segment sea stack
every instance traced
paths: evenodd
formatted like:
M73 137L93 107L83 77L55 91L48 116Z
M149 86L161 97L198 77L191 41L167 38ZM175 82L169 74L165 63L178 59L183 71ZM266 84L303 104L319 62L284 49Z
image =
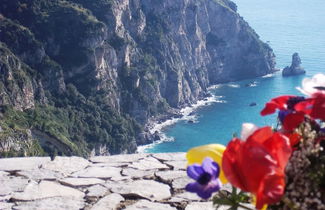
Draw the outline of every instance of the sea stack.
M284 68L282 72L282 76L292 76L296 75L305 74L305 70L304 69L301 65L301 61L300 57L298 53L294 53L292 56L292 63L290 67L288 66Z

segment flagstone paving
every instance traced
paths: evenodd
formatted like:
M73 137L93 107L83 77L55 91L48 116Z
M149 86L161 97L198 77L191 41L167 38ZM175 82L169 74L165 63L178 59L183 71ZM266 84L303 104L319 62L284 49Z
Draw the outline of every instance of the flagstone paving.
M159 154L139 154L121 155L101 157L93 157L88 160L78 157L57 157L53 160L47 157L33 157L0 159L0 210L16 209L23 210L35 209L50 210L75 210L79 209L90 210L118 210L125 209L129 210L146 209L157 209L194 210L213 209L211 201L206 201L201 199L196 195L191 193L185 192L184 188L187 183L191 181L186 175L186 169L185 153L163 153Z

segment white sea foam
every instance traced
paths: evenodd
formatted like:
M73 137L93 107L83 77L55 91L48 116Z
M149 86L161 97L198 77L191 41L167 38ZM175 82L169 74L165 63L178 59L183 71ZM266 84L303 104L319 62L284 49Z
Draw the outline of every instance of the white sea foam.
M268 74L261 77L263 78L267 78L274 77L275 74L271 73L272 74Z
M148 149L150 149L154 147L159 144L160 144L164 142L171 142L175 140L173 137L169 137L164 134L165 133L160 132L159 135L160 136L160 140L154 142L150 144L138 146L137 148L137 152L140 153L146 153Z
M255 87L259 84L257 83L259 82L256 81L252 82L246 85L248 87Z
M251 83L250 87L256 87L258 84L258 82L254 81L255 82Z
M231 83L227 84L228 87L237 88L241 87L240 86L239 84Z
M217 85L213 85L209 87L208 86L208 90L216 89L222 86L222 84L215 84Z
M213 96L200 100L196 103L184 108L180 110L181 116L182 117L176 118L172 118L167 120L163 122L153 123L151 127L149 127L149 133L158 135L160 139L160 140L154 142L150 144L146 145L139 146L136 151L140 153L146 153L148 149L152 148L156 145L161 143L170 141L174 141L174 138L172 137L167 136L163 131L166 127L170 126L180 121L185 121L195 123L199 122L198 121L198 116L193 112L200 107L209 105L213 103L226 103L226 101L224 100L220 100L224 97L220 96Z

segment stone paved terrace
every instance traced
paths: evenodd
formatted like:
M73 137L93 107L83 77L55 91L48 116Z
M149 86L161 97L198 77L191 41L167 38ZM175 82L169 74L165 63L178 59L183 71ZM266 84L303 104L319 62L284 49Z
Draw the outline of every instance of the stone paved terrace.
M202 200L194 194L190 193L184 191L184 186L191 181L186 175L185 166L186 168L185 153L163 153L161 154L141 154L106 156L99 156L93 157L88 160L78 157L56 157L53 161L48 157L11 158L7 159L0 159L0 209L11 209L70 210L78 209L91 210L98 210L121 209L131 210L142 209L165 210L179 209L192 210L213 210L211 202Z

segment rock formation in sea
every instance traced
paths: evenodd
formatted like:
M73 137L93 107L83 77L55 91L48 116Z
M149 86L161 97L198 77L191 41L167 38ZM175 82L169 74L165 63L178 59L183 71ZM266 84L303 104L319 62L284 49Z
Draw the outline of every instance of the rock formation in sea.
M144 128L149 119L188 105L207 95L207 86L219 83L260 76L274 72L275 57L271 48L260 40L257 34L237 12L236 4L228 0L98 0L2 0L0 6L0 100L1 116L0 148L1 156L24 155L38 155L46 153L53 155L81 155L86 156L90 154L103 155L134 152L137 146L151 141ZM24 133L18 137L17 131Z
M292 63L290 67L288 66L283 69L282 74L284 76L292 76L296 75L305 74L305 70L304 69L301 65L301 59L298 53L294 53L292 56Z

